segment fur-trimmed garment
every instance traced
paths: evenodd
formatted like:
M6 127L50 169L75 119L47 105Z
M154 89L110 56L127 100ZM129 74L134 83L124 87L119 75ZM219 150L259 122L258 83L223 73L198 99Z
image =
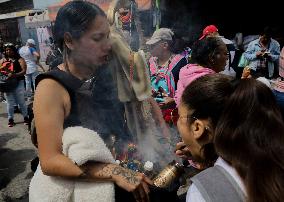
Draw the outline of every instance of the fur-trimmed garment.
M69 202L73 201L80 202L94 201L99 202L114 202L114 184L111 182L84 182L66 179L61 177L47 176L43 174L40 165L39 165L30 183L29 196L29 202ZM105 163L116 163L111 153L99 135L94 131L78 126L74 127L69 127L65 129L62 137L63 147L63 153L71 159L75 164L82 165L88 161L95 161Z

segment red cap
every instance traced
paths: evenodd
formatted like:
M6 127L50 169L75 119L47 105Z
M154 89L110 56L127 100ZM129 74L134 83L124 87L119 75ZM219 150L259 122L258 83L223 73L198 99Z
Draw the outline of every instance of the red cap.
M214 25L210 25L206 27L205 27L203 31L203 35L198 39L201 40L208 35L215 32L218 32L218 30L216 26Z

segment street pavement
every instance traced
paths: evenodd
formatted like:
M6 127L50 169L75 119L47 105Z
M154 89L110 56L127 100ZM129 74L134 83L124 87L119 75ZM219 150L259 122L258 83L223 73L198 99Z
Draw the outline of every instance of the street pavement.
M11 128L8 127L8 123L6 109L6 103L0 103L0 202L28 202L28 191L29 183L33 174L30 168L30 163L33 158L37 155L36 149L31 142L29 133L25 124L24 126L23 118L21 114L15 114L14 118L16 125Z

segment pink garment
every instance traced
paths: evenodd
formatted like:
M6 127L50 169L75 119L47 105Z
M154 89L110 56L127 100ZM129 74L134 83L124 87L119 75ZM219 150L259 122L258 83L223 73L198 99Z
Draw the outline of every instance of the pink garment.
M175 93L175 101L177 105L178 107L184 90L191 82L200 77L208 74L212 74L217 73L211 69L200 66L196 64L189 64L181 68L179 75L179 80L177 85L177 89Z

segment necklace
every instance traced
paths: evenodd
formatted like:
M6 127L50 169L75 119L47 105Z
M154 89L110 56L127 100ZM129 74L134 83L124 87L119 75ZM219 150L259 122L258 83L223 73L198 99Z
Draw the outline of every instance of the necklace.
M160 72L160 70L165 70L164 73L166 74L168 72L172 59L174 56L175 55L171 55L169 59L168 58L167 62L163 63L165 64L161 66L157 64L156 69L157 72Z

